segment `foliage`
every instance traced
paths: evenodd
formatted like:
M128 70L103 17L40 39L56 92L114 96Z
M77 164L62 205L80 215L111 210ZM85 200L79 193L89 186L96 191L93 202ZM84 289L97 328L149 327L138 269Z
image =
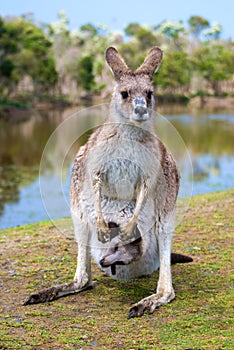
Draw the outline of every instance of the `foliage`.
M87 24L81 26L80 29L81 32L87 33L91 36L96 35L98 32L97 28L93 25L91 23L87 23Z
M188 24L189 22L191 32L197 37L199 36L203 29L208 28L209 26L209 21L201 16L191 16L188 21Z
M209 28L203 31L203 35L208 39L214 39L218 40L220 37L222 31L222 27L221 25L217 23L213 23L213 25Z
M204 43L201 48L196 51L193 59L194 67L211 85L216 95L220 95L220 82L226 80L231 79L234 73L234 51L227 47L226 47L219 43L210 44Z
M152 31L152 28L149 26L141 26L137 23L130 23L125 29L126 36L127 35L134 38L136 41L138 48L139 46L140 51L145 50L150 47L155 45L155 40L156 42L155 36Z
M79 72L77 80L78 83L84 90L91 91L95 84L95 78L93 73L94 67L93 58L91 55L87 56L89 55L81 57L78 63L78 68Z
M129 36L135 36L140 29L141 28L139 24L137 22L133 22L133 23L128 24L126 28L125 29L125 34Z
M17 44L19 36L17 29L11 23L7 24L0 17L0 91L3 96L4 92L4 87L6 86L10 87L10 85L18 82L18 77L14 74L14 70L15 66L12 56L17 54L19 49Z
M50 36L69 35L69 31L68 27L69 21L65 12L64 11L60 11L58 15L58 21L55 22L48 25L48 32Z
M179 23L175 23L170 21L165 21L159 26L158 30L164 34L169 37L176 38L178 37L180 33L185 31L185 29L181 21Z
M0 53L1 57L0 70L0 75L1 81L0 88L3 94L9 95L16 87L21 78L26 75L31 77L33 82L35 91L40 91L40 89L47 89L50 87L55 85L57 81L57 74L55 68L55 61L50 51L51 43L46 37L41 29L29 22L25 22L21 19L15 19L8 22L1 19L0 22Z
M186 88L189 84L190 80L190 62L188 56L185 52L181 51L169 51L164 54L163 62L158 72L154 78L154 83L161 87L163 89L168 89L172 90L182 86Z
M131 68L135 68L141 64L149 48L153 46L160 46L164 52L164 57L162 65L154 80L155 84L159 87L161 95L179 94L193 95L198 93L207 94L206 88L210 89L209 94L225 94L232 93L233 89L231 82L233 78L233 62L234 48L233 43L220 40L222 26L216 22L210 25L208 20L200 16L194 15L188 19L188 29L182 21L174 22L167 20L153 26L143 25L136 22L129 23L124 30L125 37L122 33L111 32L103 25L96 26L91 23L87 23L74 30L69 30L69 19L63 10L59 13L57 21L41 28L35 26L32 14L20 18L0 19L0 91L3 96L15 98L19 90L19 85L25 77L30 77L32 84L31 90L37 95L45 90L48 95L54 93L69 97L71 101L77 101L82 94L92 96L103 92L103 96L107 96L111 90L109 71L104 61L104 52L108 45L116 46ZM196 83L201 81L203 85ZM206 83L208 87L202 87Z

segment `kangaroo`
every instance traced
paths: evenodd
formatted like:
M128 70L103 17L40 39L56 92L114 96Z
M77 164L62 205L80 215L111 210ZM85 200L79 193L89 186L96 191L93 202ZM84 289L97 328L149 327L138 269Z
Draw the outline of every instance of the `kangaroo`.
M173 257L171 253L171 244L174 227L176 201L179 188L179 175L175 161L172 155L156 135L154 129L152 117L155 104L152 79L161 62L163 54L159 47L154 47L149 51L143 63L135 71L131 70L115 48L110 46L106 51L106 60L115 77L115 86L106 122L93 133L86 144L80 148L73 165L71 182L70 199L71 211L78 248L77 268L75 274L74 281L46 289L30 296L24 305L54 300L65 295L80 292L92 287L91 260L91 255L102 270L115 279L124 279L151 274L160 267L156 292L134 304L130 309L128 317L137 317L147 313L153 313L158 307L171 301L176 296L172 285L171 264ZM174 254L174 259L178 262L190 262L191 258Z

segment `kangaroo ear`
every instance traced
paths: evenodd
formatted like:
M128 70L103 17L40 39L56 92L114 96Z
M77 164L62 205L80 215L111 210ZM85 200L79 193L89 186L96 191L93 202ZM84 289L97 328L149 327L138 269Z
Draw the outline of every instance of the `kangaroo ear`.
M154 74L157 70L162 60L163 54L160 48L156 47L153 47L148 53L143 63L135 72L137 74L145 74L149 76L152 80L152 78Z
M106 60L113 73L116 80L119 80L122 75L131 72L130 68L127 65L116 49L113 47L108 47L106 51Z

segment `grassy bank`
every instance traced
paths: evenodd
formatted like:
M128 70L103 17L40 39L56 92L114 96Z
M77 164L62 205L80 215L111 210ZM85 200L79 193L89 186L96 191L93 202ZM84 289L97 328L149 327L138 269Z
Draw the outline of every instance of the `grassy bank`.
M233 311L231 307L231 260L234 220L233 216L234 190L194 197L182 224L176 230L172 251L184 253L193 257L195 261L190 264L173 266L173 280L176 293L176 298L172 303L162 307L152 315L145 315L141 318L127 320L128 310L131 304L154 292L158 275L158 271L149 277L123 282L118 282L106 277L93 264L93 272L96 285L94 289L80 294L67 297L51 303L28 306L22 306L28 295L36 290L50 286L55 283L61 283L72 279L76 264L76 242L67 239L49 223L42 223L0 231L0 262L1 266L0 289L0 349L7 349L209 349L233 349L231 326Z

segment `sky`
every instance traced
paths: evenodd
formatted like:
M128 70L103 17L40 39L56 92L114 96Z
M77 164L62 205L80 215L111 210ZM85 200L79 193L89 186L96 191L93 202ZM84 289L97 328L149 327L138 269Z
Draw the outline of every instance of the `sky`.
M131 22L137 22L140 24L147 24L156 25L165 20L177 21L182 20L185 24L191 15L199 15L207 19L210 23L217 22L222 25L223 29L221 38L225 39L234 38L234 22L233 18L234 10L234 0L224 0L220 1L214 0L164 0L160 1L156 0L113 0L115 1L107 0L45 0L0 0L0 16L19 16L26 13L33 12L35 19L39 22L48 23L55 22L58 18L58 14L62 9L66 12L70 22L69 29L75 29L89 22L95 25L102 24L107 25L110 30L121 31Z

